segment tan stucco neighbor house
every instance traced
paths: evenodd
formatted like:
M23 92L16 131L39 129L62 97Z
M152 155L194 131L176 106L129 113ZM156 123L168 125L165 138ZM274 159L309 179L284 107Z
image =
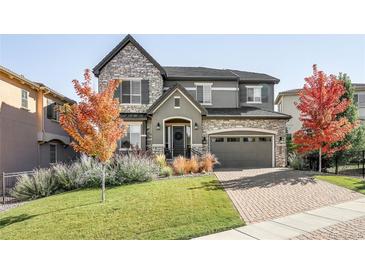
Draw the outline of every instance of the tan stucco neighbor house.
M300 114L298 110L295 105L295 102L298 102L299 98L299 93L301 89L293 89L291 90L283 91L279 93L275 100L275 104L277 105L278 111L289 115L292 117L287 123L287 130L288 134L292 134L301 128ZM353 83L352 85L355 91L354 102L357 104L359 113L359 118L364 124L365 120L365 83Z
M11 172L28 171L38 167L47 167L52 163L69 161L75 157L73 150L69 145L70 139L66 132L62 129L58 121L58 116L57 105L75 102L42 84L34 82L0 65L0 175L3 172Z
M187 157L195 154L200 155L206 152L213 152L218 158L222 167L254 168L259 167L281 167L286 165L286 152L285 131L286 123L291 116L274 111L274 87L280 80L267 74L228 69L221 69L198 67L161 66L131 35L127 35L118 45L97 64L93 70L94 74L98 79L99 90L104 89L109 80L116 79L122 80L115 94L121 103L121 116L129 125L127 135L118 143L121 151L135 148L150 151L155 154L164 153L170 159L180 155Z

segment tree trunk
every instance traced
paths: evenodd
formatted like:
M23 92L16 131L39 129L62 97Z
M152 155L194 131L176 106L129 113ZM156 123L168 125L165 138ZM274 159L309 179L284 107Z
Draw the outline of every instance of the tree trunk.
M321 160L322 156L322 149L320 146L319 151L319 172L321 172L322 168L322 160L321 162L322 158Z
M337 176L338 172L338 158L336 154L335 159L335 173Z
M105 168L106 170L105 164L103 164L102 173L102 195L101 199L102 197L102 201L104 204L105 200Z

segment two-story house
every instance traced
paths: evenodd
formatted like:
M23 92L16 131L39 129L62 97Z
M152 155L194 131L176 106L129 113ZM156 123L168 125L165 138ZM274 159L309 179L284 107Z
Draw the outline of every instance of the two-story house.
M46 167L53 163L61 161L64 162L74 158L75 154L69 145L70 139L66 132L62 129L58 121L58 116L57 105L75 102L44 85L40 83L33 82L20 75L15 73L4 67L0 66L0 173L5 172L11 172L28 171L38 167Z
M118 78L122 82L114 95L120 99L121 105L121 116L129 125L127 134L120 142L119 149L139 148L145 150L150 150L154 153L165 153L168 158L183 155L188 157L192 154L200 154L206 152L210 152L215 154L223 167L278 167L285 166L286 160L285 125L290 116L274 111L274 87L280 80L266 74L227 69L217 69L202 67L163 67L129 34L104 58L95 67L93 71L99 82L99 90L105 88L109 80Z
M299 101L299 91L302 89L293 89L291 90L283 91L279 93L275 100L275 104L277 105L279 112L287 114L293 117L288 121L287 126L287 130L288 134L292 134L300 129L302 124L300 120L300 114L298 109L296 108L295 103ZM354 102L358 105L359 118L364 124L365 120L365 84L357 83L353 83L352 86L354 87L355 93L354 98Z

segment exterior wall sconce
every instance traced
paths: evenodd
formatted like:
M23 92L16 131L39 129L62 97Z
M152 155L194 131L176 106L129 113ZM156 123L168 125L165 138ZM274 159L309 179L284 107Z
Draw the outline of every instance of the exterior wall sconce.
M195 121L194 128L196 131L198 129L198 125Z
M156 128L158 130L160 130L160 123L158 121Z
M205 145L207 144L207 141L205 135L202 140L202 144Z

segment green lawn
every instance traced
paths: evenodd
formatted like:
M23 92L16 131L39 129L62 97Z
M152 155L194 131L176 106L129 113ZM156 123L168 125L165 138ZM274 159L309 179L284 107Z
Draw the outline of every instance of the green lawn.
M203 176L203 177L171 179L111 188L107 189L107 201L104 205L100 203L100 189L89 189L70 192L33 201L19 207L0 214L0 239L187 239L244 225L238 214L227 195L214 176Z
M321 175L319 176L315 176L315 178L343 187L365 194L365 183L364 179L356 178L352 177L338 176L331 176Z

